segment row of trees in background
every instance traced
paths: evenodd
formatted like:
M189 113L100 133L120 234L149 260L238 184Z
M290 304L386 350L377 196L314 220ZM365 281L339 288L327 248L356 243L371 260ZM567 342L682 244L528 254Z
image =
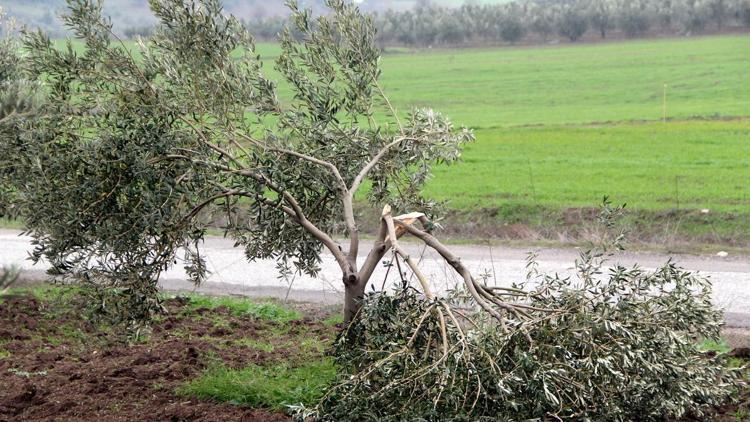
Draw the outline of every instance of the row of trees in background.
M613 36L636 37L652 34L687 35L720 32L732 27L750 27L750 0L575 0L559 1L529 0L493 5L466 4L458 8L440 7L425 1L409 11L389 11L374 15L380 45L400 45L426 47L436 45L453 45L530 42L549 42L555 40L576 41L588 34L602 38ZM255 36L263 40L274 40L287 23L286 18L275 17L244 22Z

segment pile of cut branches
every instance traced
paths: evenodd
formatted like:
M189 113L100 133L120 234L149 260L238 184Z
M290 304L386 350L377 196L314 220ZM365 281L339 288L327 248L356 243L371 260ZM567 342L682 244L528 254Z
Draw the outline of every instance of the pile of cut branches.
M712 407L730 401L742 383L737 372L726 368L724 355L707 357L698 350L699 339L718 339L723 315L712 306L710 281L669 263L655 271L616 266L604 272L607 252L583 252L576 264L576 277L539 275L533 255L530 259L527 280L509 287L492 287L474 278L454 255L427 232L390 217L386 209L383 220L389 228L389 245L414 271L424 290L403 286L393 294L375 292L368 295L358 316L337 341L334 353L342 371L338 382L314 409L300 409L299 416L316 416L323 420L350 420L354 414L358 420L496 420L561 419L618 420L662 420L667 416L705 416ZM464 279L463 285L444 298L434 295L416 265L394 240L394 225L419 238L439 252ZM613 210L605 205L605 215Z

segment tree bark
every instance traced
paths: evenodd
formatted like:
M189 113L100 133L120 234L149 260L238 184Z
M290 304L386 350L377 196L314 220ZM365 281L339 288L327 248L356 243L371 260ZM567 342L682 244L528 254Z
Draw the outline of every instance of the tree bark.
M344 311L344 323L346 327L351 323L356 315L360 310L363 297L364 297L365 289L367 283L361 283L359 278L356 283L347 283L345 286Z

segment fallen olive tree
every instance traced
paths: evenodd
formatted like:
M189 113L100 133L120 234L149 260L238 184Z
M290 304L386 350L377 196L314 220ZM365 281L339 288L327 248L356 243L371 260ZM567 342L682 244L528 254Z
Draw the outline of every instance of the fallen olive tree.
M207 231L218 223L250 260L275 258L281 270L317 274L323 249L333 256L341 270L347 327L336 346L342 376L316 408L298 408L299 415L331 420L433 419L646 419L700 412L729 398L737 378L716 360L700 357L694 345L698 337L717 338L721 315L711 308L709 282L670 265L656 272L618 268L602 277L595 254L581 256L578 281L542 276L527 285L492 286L474 277L456 256L432 234L437 206L419 195L433 163L452 163L473 135L430 109L398 114L379 85L380 69L373 22L343 0L329 0L330 15L314 18L291 1L293 29L281 34L281 52L275 62L281 86L263 75L263 63L249 35L238 21L223 14L218 1L152 0L150 4L160 23L150 39L131 49L114 35L98 1L69 0L68 26L86 46L80 53L70 44L59 50L42 32L23 35L23 78L41 86L41 104L36 112L2 128L2 163L15 205L35 242L34 259L50 261L54 275L81 283L99 313L137 327L161 310L157 284L160 274L180 260L197 284L207 273L200 246ZM460 285L450 298L435 294L428 279L398 241L407 233L436 251L459 277ZM393 295L364 292L375 270L389 251L416 275L419 291L407 286ZM384 206L372 249L361 256L354 200L364 185L371 204ZM417 212L393 216L391 208Z
M671 262L654 271L616 266L604 271L610 248L622 241L622 236L604 238L597 248L582 253L576 263L574 277L540 275L533 255L529 258L527 280L504 288L465 280L472 278L456 257L424 230L397 222L396 226L435 249L464 279L451 294L441 298L432 294L422 274L400 247L391 228L388 242L398 258L413 269L422 286L422 291L404 284L393 293L369 292L358 315L340 336L333 350L340 370L339 378L316 407L293 406L297 418L338 421L357 420L664 420L669 417L708 418L716 407L731 401L743 385L741 369L727 369L727 355L712 356L701 353L698 346L699 339L719 340L723 317L711 303L711 284L707 279L683 270ZM605 203L603 221L608 221L618 210ZM482 301L496 305L503 316L497 317ZM386 212L382 218L390 228L392 219Z

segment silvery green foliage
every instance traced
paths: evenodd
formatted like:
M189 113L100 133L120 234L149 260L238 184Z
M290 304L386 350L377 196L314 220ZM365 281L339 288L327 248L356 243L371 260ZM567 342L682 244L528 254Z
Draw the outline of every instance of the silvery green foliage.
M556 24L557 30L559 35L566 38L572 42L578 41L587 31L589 24L589 19L586 14L586 10L583 3L577 3L573 3L560 5L557 15Z
M588 3L587 10L592 27L599 32L602 39L606 38L607 32L615 26L615 15L618 5L614 0L593 0Z
M623 212L623 207L614 207L605 197L598 222L606 235L576 260L576 276L564 277L540 274L534 255L529 255L526 279L508 288L484 286L502 297L505 303L519 306L507 312L503 324L478 309L470 294L458 289L444 299L427 300L422 293L405 285L392 293L374 292L368 295L357 319L339 336L333 353L340 368L340 377L317 406L292 408L301 420L308 417L334 421L357 420L655 420L688 415L706 419L713 407L730 401L743 385L740 370L726 370L726 356L707 356L698 350L699 339L719 339L722 316L711 304L711 281L682 269L670 261L655 271L617 266L605 269L611 251L621 249L624 235L615 231L615 222Z
M529 281L515 286L524 295L509 295L507 300L554 312L529 311L532 321L521 320L509 315L508 332L483 314L471 316L470 301L460 294L452 305L469 315L457 325L449 324L450 349L446 355L440 349L440 322L434 311L443 305L426 300L417 290L405 289L392 294L374 293L368 295L360 315L336 343L335 357L342 370L338 381L316 408L298 409L300 416L314 416L322 420L560 420L663 420L668 416L708 417L713 406L725 404L742 385L738 373L725 369L726 356L709 357L697 350L697 339L718 339L723 316L711 306L711 282L670 262L653 272L637 268L614 267L604 271L599 253L583 252L577 263L578 277L568 278L538 274L531 259Z
M70 44L58 50L43 33L25 33L27 75L43 83L47 102L43 115L28 125L14 151L18 172L15 185L23 194L19 205L35 246L34 259L48 259L56 276L74 277L91 287L92 303L110 316L138 323L159 310L156 282L160 274L180 260L195 283L207 275L200 245L208 225L221 220L227 233L250 259L274 258L300 272L317 273L322 240L340 232L344 224L342 201L360 171L382 149L382 157L365 176L372 183L371 199L427 210L433 205L418 194L432 163L456 160L462 143L473 138L468 130L456 130L444 116L431 110L417 110L397 118L379 89L379 51L374 44L374 25L355 8L340 0L327 1L331 14L317 18L290 0L293 27L282 34L282 52L274 64L291 94L281 98L276 82L264 77L262 60L249 33L239 21L223 13L219 0L151 0L150 6L160 22L149 39L133 52L112 33L111 23L102 14L102 3L95 0L69 0L66 24L87 48L78 54Z
M32 118L36 113L40 105L40 98L37 94L38 84L25 80L22 74L20 66L20 48L16 34L17 28L13 21L6 19L2 8L0 8L0 62L0 217L14 217L18 211L15 205L17 201L17 192L10 181L13 177L15 172L15 163L9 148L18 143L19 131L24 125L26 120Z
M619 9L619 26L628 37L632 37L641 35L647 31L650 27L655 14L648 1L638 0L640 1L623 1Z
M527 25L524 21L525 10L518 3L511 3L501 9L500 19L498 21L500 38L507 42L514 43L520 41L526 33Z

